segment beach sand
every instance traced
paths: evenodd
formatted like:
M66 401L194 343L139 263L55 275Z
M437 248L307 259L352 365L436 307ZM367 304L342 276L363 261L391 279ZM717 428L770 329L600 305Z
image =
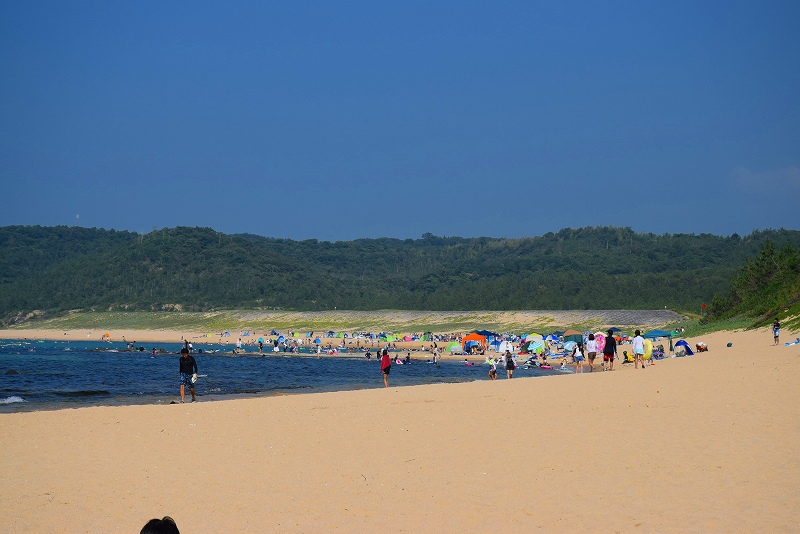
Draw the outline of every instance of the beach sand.
M177 343L187 339L195 344L203 342L214 343L221 341L228 343L235 343L236 337L221 338L218 334L209 338L206 333L199 333L188 330L184 331L178 330L145 330L123 329L87 329L73 330L31 329L0 329L0 339L38 339L54 341L99 341L107 339L116 342L158 343L159 342ZM104 338L105 333L109 334L108 338Z
M149 518L171 515L183 534L225 532L800 532L800 457L797 444L800 433L800 345L773 347L769 331L706 334L710 351L695 357L664 360L642 371L629 365L616 372L232 400L182 405L100 407L0 415L0 532L138 532Z

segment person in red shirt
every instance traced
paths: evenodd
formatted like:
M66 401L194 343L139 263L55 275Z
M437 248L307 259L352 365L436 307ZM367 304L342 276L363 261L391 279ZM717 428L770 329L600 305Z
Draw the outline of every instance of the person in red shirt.
M383 378L386 389L389 387L388 381L388 377L391 369L391 360L387 349L384 349L382 354L380 371L383 375Z

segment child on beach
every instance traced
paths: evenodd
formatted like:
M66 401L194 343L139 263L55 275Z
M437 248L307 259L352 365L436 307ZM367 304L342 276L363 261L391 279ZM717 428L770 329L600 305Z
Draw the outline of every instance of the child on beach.
M583 360L584 358L579 344L577 344L573 350L572 356L576 366L575 371L576 373L581 372L582 374L583 364ZM565 360L566 362L566 357Z
M497 359L492 358L491 360L490 358L490 369L488 375L491 380L495 380L497 377Z
M641 362L643 370L646 366L643 357L645 353L645 343L644 339L640 334L640 330L636 330L634 340L633 338L632 344L634 355L635 368L638 369Z

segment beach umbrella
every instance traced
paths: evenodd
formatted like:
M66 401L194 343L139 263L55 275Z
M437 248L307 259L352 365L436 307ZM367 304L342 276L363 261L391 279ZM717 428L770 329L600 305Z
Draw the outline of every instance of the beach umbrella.
M552 334L547 336L544 338L547 342L548 341L558 342L559 340L558 336Z
M578 344L574 341L569 341L564 343L564 350L567 352L571 352L577 345Z

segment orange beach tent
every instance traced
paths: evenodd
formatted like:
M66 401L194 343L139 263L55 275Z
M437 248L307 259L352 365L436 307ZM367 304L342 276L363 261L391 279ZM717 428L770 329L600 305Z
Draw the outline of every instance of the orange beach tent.
M485 351L487 345L487 341L486 337L476 333L472 333L467 335L462 338L462 347L463 349L468 341L474 341L480 343L481 349Z

